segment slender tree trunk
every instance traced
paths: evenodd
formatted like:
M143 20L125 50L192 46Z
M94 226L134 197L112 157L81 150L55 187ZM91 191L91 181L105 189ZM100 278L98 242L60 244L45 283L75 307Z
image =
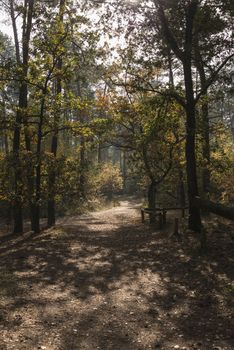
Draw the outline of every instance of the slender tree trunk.
M186 103L185 107L186 115L186 144L185 148L188 190L189 212L189 228L197 232L201 232L201 221L200 210L193 203L194 198L198 195L197 170L196 159L196 147L195 143L196 129L196 110L195 105L193 84L192 71L192 55L193 33L193 23L195 15L197 10L198 1L193 0L188 6L188 10L186 16L185 50L183 57L183 65L184 77L185 89Z
M210 137L209 114L209 106L208 101L206 93L203 97L201 110L202 124L202 152L204 164L202 171L202 190L205 196L209 198L210 184L210 168L209 170L210 164ZM202 90L206 90L207 81L204 66L200 52L198 36L195 36L195 61L199 76L200 80L200 86Z
M210 129L209 125L208 106L208 102L203 102L202 109L202 128L203 140L202 149L203 159L205 162L204 166L202 170L202 175L203 191L205 195L209 197L210 187L210 168L209 170L210 164Z
M8 157L9 154L9 144L7 132L5 130L4 137L4 146L5 152Z
M33 230L36 234L40 232L40 209L41 203L40 205L41 199L41 162L42 136L43 138L42 130L44 122L45 99L45 98L47 94L47 90L48 78L47 79L44 88L42 102L41 101L40 114L39 121L37 135L37 139L36 160L36 179L35 202L34 202L32 207L33 221Z
M6 158L8 158L10 153L8 135L8 131L6 127L3 131L3 147L5 154ZM12 219L12 206L10 202L7 206L7 210L6 221L8 228L9 231L10 227ZM2 104L3 109L2 111L3 117L3 121L6 122L7 122L6 102L6 93L3 89L2 98L3 106ZM12 186L11 181L9 181L8 188L9 192L11 192L12 188ZM11 180L11 173L10 169L8 169L8 170L8 175Z
M43 121L41 120L39 125L37 138L37 152L36 150L37 155L36 176L36 189L35 202L34 202L32 207L33 221L33 230L36 234L40 232L40 210L41 190L41 152L42 132L42 127Z
M57 113L54 117L54 134L52 135L51 144L51 152L53 155L53 161L52 166L49 170L48 181L48 190L49 196L47 204L47 216L48 214L47 223L48 227L51 227L55 225L56 218L55 211L55 196L56 174L56 168L55 164L57 155L58 141L58 132L59 114ZM62 91L61 80L59 76L56 81L56 89L55 93L57 96L62 93L60 92ZM58 64L58 69L62 69L62 61L63 60L59 59Z
M12 0L10 3L10 9L15 45L16 57L17 63L22 69L22 74L23 78L20 84L19 88L18 109L16 113L16 117L14 130L13 143L13 154L15 170L14 180L15 194L15 200L13 204L14 233L21 233L23 230L22 199L23 195L23 189L22 170L20 158L20 145L21 131L22 123L26 122L27 115L28 99L28 87L25 81L27 77L28 71L29 47L32 24L33 9L34 5L34 0L25 0L24 5L24 9L22 31L22 62L20 55L20 48L16 23L15 11L14 6L14 1ZM29 143L27 143L26 147L29 147Z
M97 161L99 165L101 162L101 144L102 143L98 142L97 157Z
M183 209L186 205L185 189L184 184L184 175L182 169L179 169L179 191L180 205Z
M18 64L21 62L20 52L20 48L18 34L16 22L15 9L14 4L14 0L10 0L10 11L12 27L13 31L14 39L15 46L16 60Z
M151 209L155 209L156 207L156 188L157 184L155 180L154 176L151 169L148 157L147 150L147 145L144 145L142 148L142 154L146 172L151 182L150 183L148 190L148 207ZM151 223L155 222L155 214L153 213L149 215L150 217L150 221Z
M4 149L6 156L9 156L9 143L7 129L4 129L3 132L4 133L3 136ZM4 90L2 96L2 100L3 106L2 104L3 110L3 119L5 123L7 120L6 105L5 96L5 92Z
M15 189L15 201L13 205L14 230L14 233L19 233L23 232L23 221L22 206L23 190L22 167L20 157L20 145L21 127L23 120L25 116L25 110L27 107L27 85L25 82L21 82L19 90L19 100L18 104L19 108L16 113L16 124L14 129L13 144L14 165L15 169L15 177L14 181Z
M85 197L85 163L86 165L85 156L85 147L86 147L84 135L83 137L81 134L80 139L80 175L79 180L80 190L80 194L83 201ZM78 76L77 85L77 90L78 96L81 100L82 97L82 93L81 86ZM81 110L79 114L78 112L78 118L79 120L83 125L84 121L84 112L82 111Z
M148 207L151 209L155 209L156 207L156 185L155 181L151 181L151 182L148 189ZM150 213L152 214L149 214L150 219L150 223L155 223L155 213Z
M123 190L126 191L126 174L127 176L126 167L126 152L127 151L123 150L122 166L122 170L123 182Z
M83 136L81 136L80 141L80 180L79 178L80 186L80 191L82 199L86 198L85 197L85 162L86 164L85 157L85 140Z
M172 54L170 49L168 47L168 63L169 79L169 86L173 88L174 88L174 76L173 72L172 59Z
M185 149L187 174L188 190L189 212L189 228L200 233L201 227L200 209L193 205L193 199L198 196L197 171L196 163L195 144L196 122L196 115L194 98L193 93L192 75L190 62L184 64L184 70L186 93L186 145Z
M26 177L27 175L27 191L29 207L30 212L31 230L34 231L34 225L35 209L35 205L34 200L35 202L34 195L34 170L32 161L31 140L29 132L28 124L26 118L24 118L24 129L25 143L27 154Z
M14 227L13 231L15 234L22 233L23 231L23 225L22 202L22 188L23 184L22 177L22 173L20 157L20 135L22 118L20 110L18 110L16 114L16 124L14 128L13 144L14 174L14 184L15 198L12 206L13 208L13 213ZM21 97L19 97L19 107L21 104Z
M48 227L55 225L56 218L55 215L55 196L56 176L56 172L55 168L52 168L49 173L48 183L49 187L49 197L47 205L48 213L48 219L47 221ZM52 153L54 157L54 161L55 161L57 156L58 142L58 132L59 122L60 116L58 111L56 115L54 117L54 133L52 137L51 148L51 153ZM61 76L59 75L56 82L56 95L58 96L61 94L62 90L62 83ZM64 7L66 0L60 0L60 8L59 10L60 22L63 23L63 19ZM58 60L57 68L60 73L62 69L62 59L61 56Z
M39 233L40 231L40 210L41 190L41 142L42 138L41 131L40 129L38 132L37 152L37 156L36 175L36 191L35 202L32 208L33 210L33 230L35 233Z
M195 145L196 123L196 115L194 95L192 73L192 55L193 33L194 20L198 7L198 0L191 0L186 7L186 25L185 32L184 49L181 50L171 30L163 8L162 1L159 2L159 12L163 33L170 47L181 62L183 66L185 89L185 105L183 101L183 107L185 108L186 116L186 142L185 149L188 190L189 212L189 228L199 232L201 231L201 220L199 208L195 207L192 200L198 195L197 172L196 162Z
M81 135L80 138L80 178L79 176L80 193L81 199L84 200L86 195L85 190L85 172L86 164L85 153L86 144L85 139L83 135ZM82 99L82 95L81 84L78 76L77 78L77 93L79 98ZM85 112L83 111L79 111L77 116L82 125L83 124L85 120Z
M48 223L47 221L48 227L55 225L56 218L55 215L55 192L56 176L56 172L55 168L54 168L50 170L50 172L48 182L49 186L50 196L48 202ZM54 161L56 160L58 143L58 134L56 131L52 137L51 148L51 153L52 153L54 157Z
M26 149L28 153L27 165L26 169L28 196L29 207L30 211L31 229L34 230L34 205L33 201L34 185L34 172L32 163L31 158L31 139L28 124L28 117L26 112L23 118L25 142ZM23 54L22 52L23 60L23 64L25 71L25 77L27 77L28 71L29 51L29 47L32 25L32 18L33 14L34 0L27 0L25 3L26 8L23 23L23 36L22 40L23 46ZM25 108L29 107L28 106L28 87L26 84L26 89L25 93L27 97L25 100Z
M23 225L22 202L22 172L20 158L20 138L21 134L22 114L22 108L24 108L25 83L20 83L19 90L18 107L16 114L14 130L13 139L13 155L14 177L14 189L15 197L12 205L13 211L13 215L14 225L13 232L17 234L23 232ZM21 60L20 55L18 35L16 24L15 16L14 1L12 0L10 2L10 9L15 45L16 58L18 65L21 65Z
M48 192L49 194L47 204L47 226L50 227L54 225L56 220L55 215L55 185L56 181L55 164L57 153L58 142L57 127L58 122L57 117L57 115L54 115L54 134L52 135L51 142L51 146L50 152L53 154L54 158L50 168L49 167L48 180ZM55 95L57 94L59 86L57 85L58 81L56 79L53 83L53 91Z

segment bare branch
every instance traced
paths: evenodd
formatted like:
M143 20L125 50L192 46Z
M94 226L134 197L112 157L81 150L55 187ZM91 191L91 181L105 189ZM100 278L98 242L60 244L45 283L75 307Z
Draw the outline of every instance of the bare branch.
M234 53L231 54L225 58L225 59L216 70L211 76L207 79L206 84L202 90L198 93L195 99L195 103L197 103L201 97L202 96L206 93L208 89L215 81L219 73L222 69L227 63L230 60L234 57Z

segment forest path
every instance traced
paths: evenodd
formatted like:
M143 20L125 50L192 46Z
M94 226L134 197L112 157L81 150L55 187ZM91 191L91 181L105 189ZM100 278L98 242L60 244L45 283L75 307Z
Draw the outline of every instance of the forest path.
M167 237L171 227L161 231L140 222L139 202L125 199L116 207L98 212L63 219L56 228L47 230L36 236L29 233L2 243L0 249L0 350L32 350L36 349L55 350L110 350L193 349L207 350L216 349L233 350L231 318L230 294L227 288L233 279L231 239L228 235L223 236L220 229L218 244L210 236L210 250L206 257L198 257L187 240L180 243Z

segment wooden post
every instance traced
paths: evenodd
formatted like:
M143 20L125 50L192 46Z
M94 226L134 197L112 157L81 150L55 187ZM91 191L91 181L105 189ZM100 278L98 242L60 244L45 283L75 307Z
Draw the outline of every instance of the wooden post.
M161 212L159 214L159 228L161 229L163 226L163 216Z
M193 206L194 205L198 208L203 210L207 210L210 211L210 212L220 216L231 220L234 220L234 207L230 207L222 204L213 202L209 200L196 197L193 202Z
M150 210L149 213L149 219L151 224L154 224L156 221L156 214L155 210Z
M185 208L183 206L182 211L182 218L186 217L185 216Z
M179 219L177 218L175 218L174 223L174 235L177 236L179 235Z
M163 209L163 216L162 221L164 226L166 223L166 213L167 213L166 209Z
M141 215L142 223L146 222L145 221L144 216L144 211L145 210L141 209Z

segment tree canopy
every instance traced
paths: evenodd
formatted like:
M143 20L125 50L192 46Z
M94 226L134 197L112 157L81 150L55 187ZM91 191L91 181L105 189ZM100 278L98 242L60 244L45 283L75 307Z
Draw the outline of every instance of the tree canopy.
M40 217L47 217L48 226L54 226L57 216L73 210L80 212L94 206L105 197L110 199L118 193L148 193L148 207L155 208L159 203L165 206L170 200L182 207L188 206L188 227L197 232L202 232L201 208L194 203L198 196L232 206L234 200L232 179L234 166L233 143L233 92L231 67L233 63L232 26L233 7L231 1L212 0L148 1L90 1L79 2L67 0L49 1L28 0L24 1L5 0L1 2L13 32L12 39L1 33L0 38L0 121L1 125L0 144L0 171L2 216L12 215L14 233L22 233L24 219L30 218L32 231L40 232Z

